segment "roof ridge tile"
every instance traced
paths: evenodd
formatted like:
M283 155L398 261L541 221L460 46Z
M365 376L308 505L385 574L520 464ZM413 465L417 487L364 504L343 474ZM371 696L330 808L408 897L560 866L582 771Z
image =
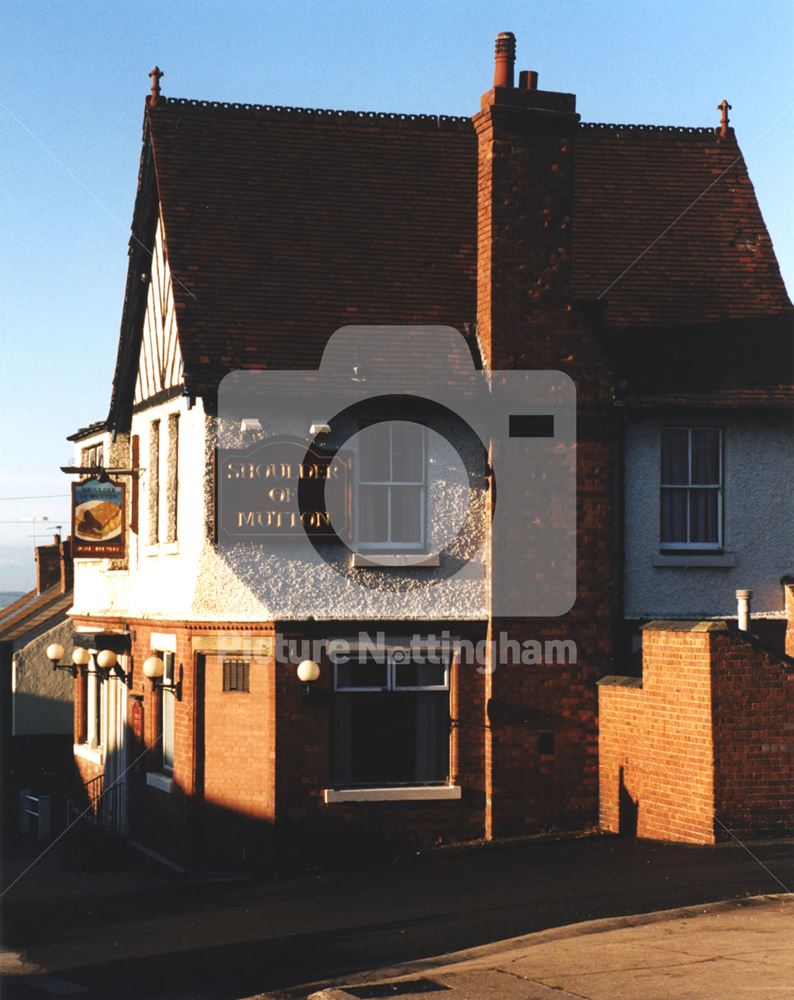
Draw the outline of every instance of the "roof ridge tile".
M677 134L700 135L714 137L719 132L719 128L709 127L637 124L590 122L579 122L580 129L588 129L613 132L624 131L665 134L663 135Z
M342 118L366 122L405 122L413 124L433 125L437 127L446 126L462 126L473 127L470 116L459 116L388 112L360 111L337 109L316 108L233 102L225 102L169 97L160 99L158 105L199 108L213 110L228 110L249 113L264 113L296 118L316 117L334 119Z

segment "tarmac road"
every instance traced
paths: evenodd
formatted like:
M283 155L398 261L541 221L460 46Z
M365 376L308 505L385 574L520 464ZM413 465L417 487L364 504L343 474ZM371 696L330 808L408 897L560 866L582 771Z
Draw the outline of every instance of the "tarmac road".
M54 861L44 862L4 898L3 944L6 950L3 995L9 1000L66 996L152 1000L229 1000L463 949L579 921L781 891L794 884L794 841L752 844L753 857L740 846L694 847L602 837L437 851L277 882L201 882L150 872L85 876L62 875Z

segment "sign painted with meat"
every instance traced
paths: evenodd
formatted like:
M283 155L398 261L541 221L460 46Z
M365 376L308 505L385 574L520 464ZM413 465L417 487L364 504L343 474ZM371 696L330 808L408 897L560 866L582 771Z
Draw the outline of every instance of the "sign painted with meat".
M72 484L72 553L74 558L122 558L125 554L126 534L125 511L125 485L102 479L93 478Z

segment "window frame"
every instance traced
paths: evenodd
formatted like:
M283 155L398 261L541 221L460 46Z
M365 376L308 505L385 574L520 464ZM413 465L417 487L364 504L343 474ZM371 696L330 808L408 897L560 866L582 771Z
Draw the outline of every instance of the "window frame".
M167 651L154 651L152 655L156 655L162 658L164 665L162 684L159 694L160 698L160 705L159 724L161 741L160 745L161 755L161 772L168 777L172 777L174 772L175 754L175 725L176 699L173 689L175 682L176 663L175 665L175 653ZM167 735L167 723L171 731ZM166 753L170 749L170 756ZM168 713L165 711L168 704Z
M361 478L362 469L359 449L358 459L355 464L355 483L356 499L354 525L356 548L359 552L406 554L407 553L423 553L427 552L428 464L428 443L427 426L412 420L370 421L360 424L358 433L383 423L389 430L389 463L391 472L393 451L393 429L391 425L395 423L404 423L415 424L420 428L422 445L421 468L422 480L365 480ZM418 541L396 542L390 539L383 541L361 541L361 517L362 513L361 492L361 487L384 487L388 489L388 503L387 524L390 537L392 532L391 511L391 490L395 487L420 487L420 506L419 514L420 530L420 537Z
M402 686L397 684L397 668L411 662L411 653L428 653L425 649L417 651L406 645L391 645L381 650L367 650L367 658L377 661L381 655L386 659L386 686L353 687L341 685L339 679L339 668L357 662L357 656L361 655L354 645L352 650L353 654L346 662L333 661L333 695L347 698L360 694L364 696L380 695L417 697L424 694L436 696L445 694L446 738L446 778L423 780L417 777L407 781L390 781L380 780L373 782L344 780L336 784L335 788L347 794L369 794L374 789L398 794L413 789L448 789L452 780L453 740L451 673L453 658L451 650L437 649L439 655L445 654L443 663L444 671L442 684L435 684ZM334 710L334 731L338 725L337 714ZM336 774L337 762L334 758L332 766ZM336 748L336 734L333 742Z
M665 553L715 553L724 551L724 526L723 522L724 508L724 434L722 426L709 424L682 424L661 426L659 442L659 551ZM686 490L687 505L686 512L686 527L688 539L691 530L690 515L690 493L694 490L716 490L717 500L716 526L717 530L717 540L713 542L699 541L672 542L663 540L662 532L663 528L662 499L664 491ZM702 430L714 431L717 435L717 484L692 483L692 432ZM687 483L666 483L662 481L663 438L666 431L687 431Z
M384 651L383 655L386 659L386 686L340 686L338 671L340 666L347 666L351 661L347 663L334 662L334 692L344 694L389 692L390 693L400 693L446 691L450 691L450 660L446 659L444 663L444 683L439 685L397 685L396 680L397 668L410 662L411 651L410 647L402 646L396 646ZM356 662L356 657L351 657L352 662ZM394 653L398 654L398 660L394 658ZM405 654L406 659L399 655ZM372 654L373 660L376 654ZM435 666L442 664L431 664Z

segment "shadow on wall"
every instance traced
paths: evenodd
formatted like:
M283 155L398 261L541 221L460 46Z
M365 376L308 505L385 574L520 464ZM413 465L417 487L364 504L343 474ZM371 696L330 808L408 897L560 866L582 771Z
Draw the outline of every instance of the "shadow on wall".
M637 837L639 805L638 800L633 798L626 787L625 780L624 768L622 765L619 770L619 822L618 831L620 835Z

